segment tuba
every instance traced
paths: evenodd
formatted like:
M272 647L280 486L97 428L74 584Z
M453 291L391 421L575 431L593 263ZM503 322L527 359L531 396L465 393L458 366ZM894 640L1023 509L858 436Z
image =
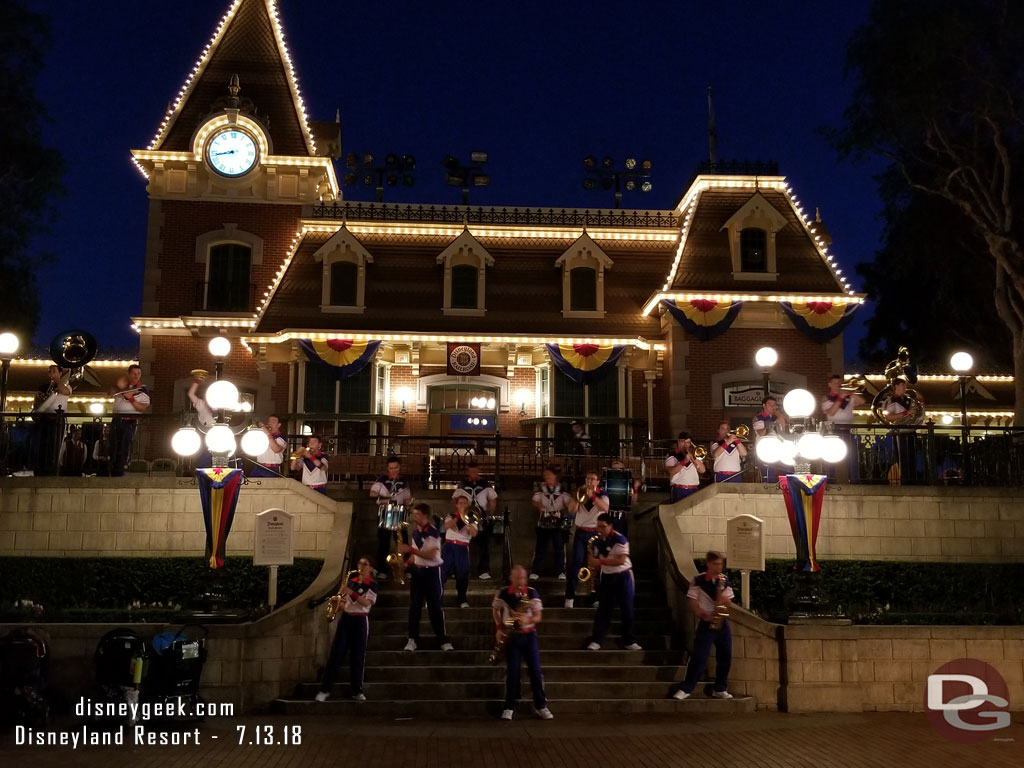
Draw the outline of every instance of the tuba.
M579 570L578 577L579 583L587 585L587 592L592 595L595 590L595 583L596 579L594 574L589 567L584 567ZM587 553L593 553L592 544L601 537L596 534L588 540L586 547Z
M530 606L526 599L526 592L521 595L519 605L503 623L501 635L497 640L494 648L489 655L488 659L488 663L495 664L503 657L508 638L516 631L520 628L522 621L526 616Z
M887 363L884 373L888 384L873 398L871 409L877 421L882 424L904 426L921 424L925 418L924 400L910 385L917 382L917 371L911 362L908 347L899 347L897 358ZM891 420L885 416L885 410L892 398L897 378L907 382L906 396L911 404L905 412Z
M87 332L76 329L56 335L49 345L50 358L65 371L59 381L73 390L83 379L85 365L93 359L97 350L97 344L95 338ZM37 393L33 406L34 411L39 408L58 391L58 383L51 381L46 390Z
M344 605L348 598L345 594L345 590L348 583L353 578L358 575L358 570L351 570L347 575L340 586L338 593L328 598L327 602L325 615L329 623L334 621L339 613L343 611Z

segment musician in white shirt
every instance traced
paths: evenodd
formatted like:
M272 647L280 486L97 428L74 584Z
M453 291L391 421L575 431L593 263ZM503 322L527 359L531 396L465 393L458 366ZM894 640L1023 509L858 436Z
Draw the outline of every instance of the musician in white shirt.
M36 405L33 410L33 443L33 466L34 474L40 476L57 474L58 455L63 437L68 401L71 390L63 378L63 369L56 365L50 365L48 371L48 381L39 391L36 397Z

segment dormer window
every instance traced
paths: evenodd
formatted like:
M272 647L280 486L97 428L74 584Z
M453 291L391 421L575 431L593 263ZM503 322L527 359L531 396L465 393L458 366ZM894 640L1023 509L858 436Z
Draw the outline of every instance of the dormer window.
M756 228L746 228L741 231L740 242L740 252L741 272L767 272L767 234L764 229Z
M563 302L562 313L564 318L601 318L605 316L604 295L605 271L613 266L613 262L589 235L584 233L555 261L555 266L562 268Z
M728 231L732 268L732 275L735 280L758 281L775 281L778 276L776 264L776 234L788 224L788 220L759 192L755 192L724 224L722 228Z
M365 307L366 264L374 262L372 256L347 228L342 227L314 253L314 260L323 263L321 311L328 313L364 313Z
M494 259L474 236L466 228L437 258L437 263L444 265L443 311L444 315L481 316L485 315L486 279L486 268L494 265Z

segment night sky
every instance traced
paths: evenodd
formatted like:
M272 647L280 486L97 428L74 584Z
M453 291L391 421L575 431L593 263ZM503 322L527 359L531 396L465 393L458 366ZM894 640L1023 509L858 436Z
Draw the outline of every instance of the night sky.
M459 189L445 186L441 160L450 153L467 160L471 149L488 151L492 186L472 191L471 205L611 208L612 194L582 189L582 159L585 155L649 158L654 163L653 192L626 194L622 207L665 209L677 204L707 152L706 86L714 87L719 159L775 159L807 212L818 206L834 240L832 251L857 289L854 263L870 260L880 236L879 204L871 175L879 168L840 162L818 133L821 126L839 123L853 86L844 77L844 49L850 33L866 19L868 3L650 2L559 1L506 3L342 2L338 0L280 0L281 16L302 94L312 119L331 119L340 108L344 151L413 154L418 162L415 188L387 190L386 201L438 204L459 203ZM59 331L78 326L91 330L106 350L138 350L128 317L140 311L147 203L144 179L132 163L128 150L148 146L166 106L174 97L229 4L229 0L29 2L52 18L53 44L37 84L50 116L44 139L66 156L66 190L50 235L37 243L58 256L42 273L44 315L35 342L43 346ZM373 188L345 188L346 200L372 200ZM860 324L847 333L847 359L854 358Z

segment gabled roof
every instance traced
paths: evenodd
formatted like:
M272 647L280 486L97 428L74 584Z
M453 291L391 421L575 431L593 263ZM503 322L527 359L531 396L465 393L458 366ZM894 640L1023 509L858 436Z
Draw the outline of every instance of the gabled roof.
M771 231L777 232L788 224L787 220L759 191L755 191L738 210L723 223L722 229L741 224L749 218L765 220L769 224Z
M270 117L270 131L275 155L307 156L316 155L316 150L277 15L276 0L234 0L164 118L156 135L148 148L181 151L191 150L191 137L217 100L225 95L232 74L239 75L242 96L252 100L260 114Z
M581 252L586 256L595 258L604 268L609 269L613 266L613 262L599 245L584 231L581 236L566 249L556 261L554 266L559 267L563 265L567 259L581 253Z
M335 251L339 250L343 253L350 251L365 262L373 263L373 257L356 237L343 225L338 231L313 254L314 261L321 262L332 255Z
M449 259L463 252L473 253L482 258L486 266L493 266L495 262L493 257L474 235L467 228L435 258L438 264L447 263Z

